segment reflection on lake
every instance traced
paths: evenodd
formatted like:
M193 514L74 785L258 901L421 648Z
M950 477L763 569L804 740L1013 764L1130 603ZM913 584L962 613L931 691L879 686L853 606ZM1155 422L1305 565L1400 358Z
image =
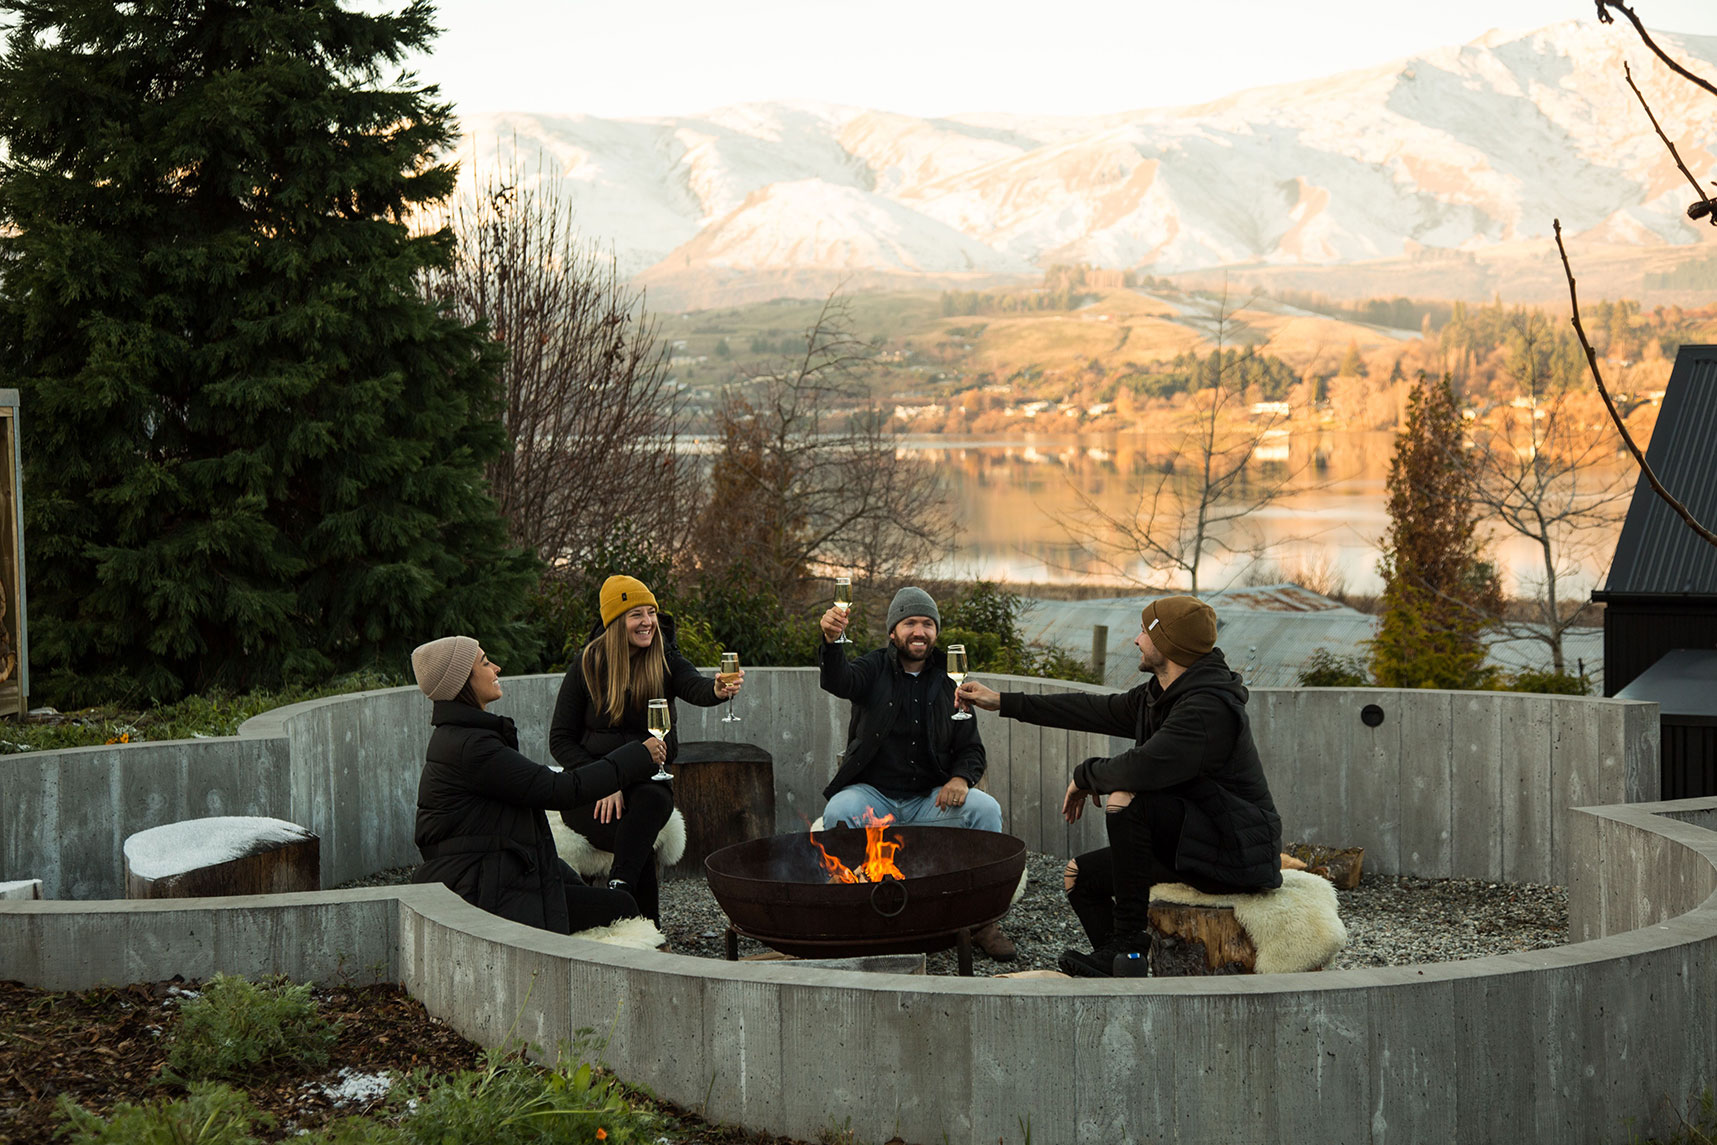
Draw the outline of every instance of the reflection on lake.
M933 464L951 495L960 528L957 550L933 572L940 576L1030 582L1113 582L1121 578L1113 565L1079 543L1091 533L1081 491L1112 517L1135 516L1142 497L1149 498L1184 440L1179 433L1072 436L1044 435L1008 439L935 436L902 438L902 452ZM1382 588L1376 567L1387 522L1385 483L1395 444L1391 432L1308 432L1269 438L1246 470L1253 489L1287 478L1286 495L1216 531L1219 539L1240 550L1268 546L1262 560L1275 570L1326 570L1349 591L1374 594ZM1490 549L1508 574L1504 587L1515 594L1521 577L1539 576L1538 549L1512 534ZM1208 547L1200 572L1201 587L1215 589L1240 582L1255 558ZM1595 542L1593 556L1560 595L1583 596L1603 578L1620 522ZM1126 575L1148 583L1184 583L1184 578L1154 571L1136 558L1125 568Z

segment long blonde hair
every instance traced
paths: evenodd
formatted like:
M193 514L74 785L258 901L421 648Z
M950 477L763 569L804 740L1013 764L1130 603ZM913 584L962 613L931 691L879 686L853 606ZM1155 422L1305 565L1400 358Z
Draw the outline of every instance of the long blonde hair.
M617 727L622 721L628 704L642 710L648 699L666 697L667 670L662 627L659 617L648 648L637 649L630 646L627 639L625 617L622 613L586 645L581 655L581 670L586 688L599 710Z

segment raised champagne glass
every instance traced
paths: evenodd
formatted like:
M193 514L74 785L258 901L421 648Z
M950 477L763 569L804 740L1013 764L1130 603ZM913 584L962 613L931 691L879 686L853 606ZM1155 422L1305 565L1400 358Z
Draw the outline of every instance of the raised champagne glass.
M851 585L850 578L841 577L835 579L834 598L833 604L844 614L848 613L852 604ZM847 637L844 628L839 638L835 643L845 644L852 643Z
M665 698L648 700L647 726L651 734L663 742L665 747L667 737L671 729L671 723L668 702ZM672 775L668 772L665 761L658 766L658 771L651 778L658 781L672 780Z
M954 682L956 690L966 677L968 670L968 656L964 644L953 644L948 647L946 655L946 670L948 677ZM973 718L970 712L957 709L951 719L962 720Z
M740 669L739 658L737 652L723 652L717 679L724 687L732 686ZM736 696L728 700L727 709L720 722L740 722L742 718L733 713L736 701Z

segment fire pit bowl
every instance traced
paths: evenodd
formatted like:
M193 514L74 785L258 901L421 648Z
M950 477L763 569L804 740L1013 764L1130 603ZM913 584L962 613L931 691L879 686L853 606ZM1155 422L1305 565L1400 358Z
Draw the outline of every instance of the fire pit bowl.
M889 826L885 838L901 845L894 858L906 877L873 883L830 883L812 838L843 864L856 868L866 857L866 830L843 828L757 839L720 849L706 857L705 866L710 889L736 930L783 953L803 957L839 957L870 954L932 952L954 946L962 929L973 930L1000 918L1007 910L1025 865L1025 842L1008 834L959 828L919 826Z

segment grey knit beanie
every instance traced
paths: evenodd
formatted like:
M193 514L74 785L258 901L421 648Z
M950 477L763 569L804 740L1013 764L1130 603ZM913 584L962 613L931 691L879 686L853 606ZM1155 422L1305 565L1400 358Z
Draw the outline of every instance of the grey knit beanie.
M414 674L419 687L432 701L454 700L469 679L480 653L480 645L474 638L458 635L430 641L415 648L411 657Z
M938 607L929 594L922 589L914 586L900 588L888 608L886 630L891 634L898 623L906 618L916 616L927 616L940 627L940 617Z

